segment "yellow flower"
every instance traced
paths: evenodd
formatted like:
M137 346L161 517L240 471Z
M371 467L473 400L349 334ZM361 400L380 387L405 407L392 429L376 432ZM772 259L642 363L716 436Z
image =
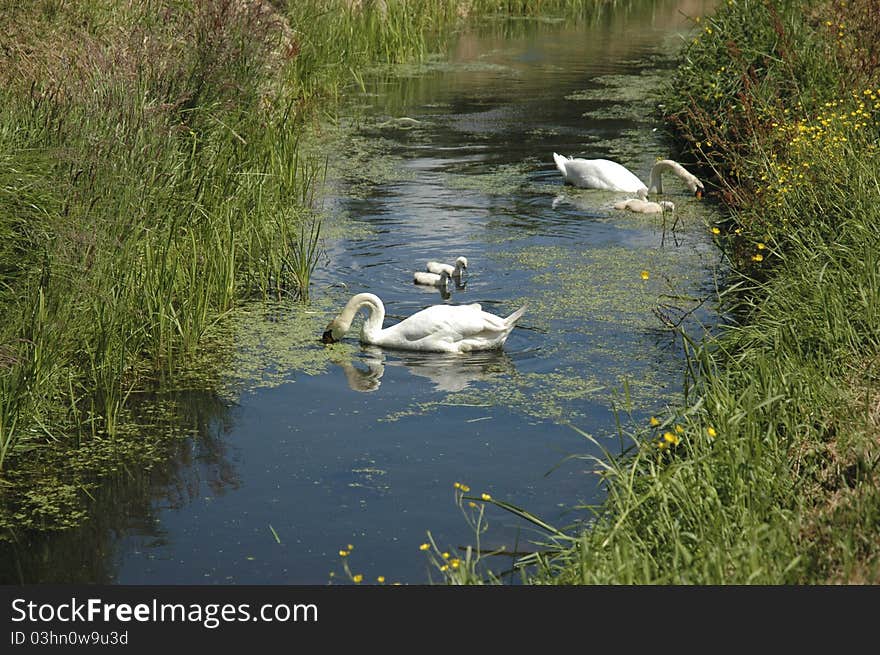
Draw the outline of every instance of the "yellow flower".
M363 579L363 575L361 574L356 574L351 577L354 582L359 584Z
M766 246L764 243L760 243L760 242L756 244L756 248L760 250L762 250L766 248Z
M427 543L424 543L420 545L419 548L421 551L427 551L430 547L431 546Z
M453 486L455 487L453 488L459 489L461 487L461 483L459 482L455 482Z
M713 438L717 436L716 430L711 426L710 425L707 429L707 433L710 438Z
M720 234L721 230L716 226L713 226L711 230L713 234L717 235Z
M660 423L660 422L657 418L652 416L649 422L652 427L657 427Z
M487 501L491 500L491 498L490 494L486 493L483 493L481 496L482 500Z
M381 583L380 584L385 582L385 577L383 576L378 576L377 578L377 582Z
M470 487L464 484L460 484L459 488L462 492L466 493L470 491Z
M680 437L676 434L668 431L663 434L663 439L670 444L674 445L678 445L680 442Z
M449 559L450 555L448 552L444 552L440 555L444 558L442 559Z
M348 543L347 548L349 551L353 550L354 546Z
M349 552L345 550L340 550L339 553L340 557L345 557L349 555Z
M751 257L752 261L759 262L763 261L763 257L764 256L759 253L757 254L756 254Z
M662 440L660 440L657 445L660 450L665 450L668 446L669 445L666 441Z
M685 430L684 429L681 425L675 425L675 429L676 433L680 434L684 433Z
M447 571L449 567L447 567L449 566L445 564L441 566L440 567L440 571L443 572Z
M472 501L469 501L468 506L469 504L469 507L473 508L477 507L476 503Z
M450 566L454 569L455 569L459 568L460 564L460 560L456 558L450 561Z
M650 276L649 272L646 270L642 270L640 274L642 280L648 280Z

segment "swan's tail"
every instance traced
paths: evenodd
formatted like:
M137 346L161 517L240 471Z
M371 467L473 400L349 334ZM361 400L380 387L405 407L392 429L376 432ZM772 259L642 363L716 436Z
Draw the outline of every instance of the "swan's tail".
M568 160L569 159L554 152L553 155L554 161L559 171L564 175L566 174L565 165Z
M523 315L527 308L528 307L524 305L524 306L515 311L504 319L505 323L508 327L512 328L521 316Z

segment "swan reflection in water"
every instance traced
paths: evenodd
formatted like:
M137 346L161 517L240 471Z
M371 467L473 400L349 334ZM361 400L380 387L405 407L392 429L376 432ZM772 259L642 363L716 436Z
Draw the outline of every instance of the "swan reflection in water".
M343 355L333 361L342 368L349 386L352 390L360 392L371 392L379 389L386 366L405 367L414 375L426 378L433 382L435 391L454 392L465 390L471 383L490 379L500 375L512 375L515 371L514 362L504 350L482 351L464 354L427 353L399 351L389 353L377 347L364 346L360 355L353 360Z

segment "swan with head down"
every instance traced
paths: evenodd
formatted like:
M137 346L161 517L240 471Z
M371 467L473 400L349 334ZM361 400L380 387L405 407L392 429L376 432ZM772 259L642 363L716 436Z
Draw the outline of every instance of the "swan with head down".
M417 271L413 273L413 279L414 283L429 286L437 286L445 289L447 287L450 280L450 275L445 269L440 273Z
M668 211L674 211L675 207L671 201L663 201L655 202L634 198L615 203L614 207L615 209L632 211L637 213L650 214L661 214Z
M322 336L322 343L331 344L342 339L349 332L354 317L361 308L366 308L367 314L361 329L360 339L362 343L391 348L417 351L459 353L501 348L527 307L522 307L505 318L483 311L479 304L459 305L434 305L422 310L387 328L382 327L385 316L385 308L379 297L370 293L361 293L352 297L338 316L331 321Z
M426 266L426 270L435 274L440 274L444 271L453 277L460 278L468 266L468 261L466 257L460 256L455 261L455 266L435 261L429 261Z
M607 159L587 159L566 157L553 152L554 162L568 184L583 188L636 193L640 199L646 199L648 194L652 192L663 194L662 176L666 171L682 179L692 193L698 198L702 197L705 188L702 182L677 162L667 159L657 161L652 168L648 185L644 184L638 177L621 164Z

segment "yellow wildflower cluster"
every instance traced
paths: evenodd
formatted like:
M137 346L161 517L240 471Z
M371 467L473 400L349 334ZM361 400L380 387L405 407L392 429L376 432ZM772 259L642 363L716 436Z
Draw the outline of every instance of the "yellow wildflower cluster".
M666 451L681 445L687 431L682 424L676 423L669 429L663 430L662 434L659 435L654 442L660 451ZM705 428L705 433L711 441L719 434L713 426L709 426ZM655 417L649 418L649 424L652 428L656 428L662 425L661 421ZM693 431L692 434L698 435L700 431Z
M794 120L787 115L776 118L770 122L774 139L778 145L778 151L769 153L756 191L768 207L782 207L790 194L807 184L819 168L826 163L840 161L853 141L874 130L865 130L877 126L880 115L880 89L869 88L852 92L846 97L828 101L816 115Z
M442 558L446 562L439 566L439 570L443 572L450 570L455 570L459 568L461 564L461 560L458 558L452 558L449 552L444 552L440 554Z
M681 441L681 437L677 434L671 431L667 431L663 433L662 437L658 443L658 446L662 451L671 446L678 446Z

